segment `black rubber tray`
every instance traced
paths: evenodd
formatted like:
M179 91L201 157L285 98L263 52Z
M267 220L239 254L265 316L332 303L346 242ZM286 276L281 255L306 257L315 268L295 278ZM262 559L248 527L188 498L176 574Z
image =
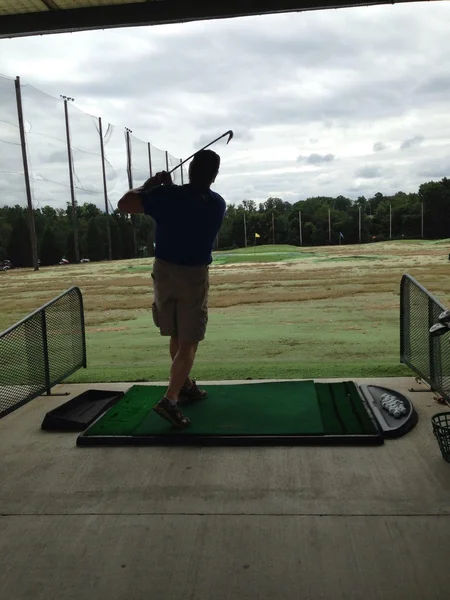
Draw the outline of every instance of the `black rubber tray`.
M90 425L103 413L124 396L124 392L99 390L87 390L58 407L47 413L42 423L41 428L47 431L64 431L79 432L83 431Z
M398 391L380 386L370 385L360 385L360 391L368 403L382 429L384 437L388 439L398 438L406 434L414 428L418 422L418 415L410 399ZM407 407L408 411L402 418L396 419L383 409L381 403L381 396L384 392L394 396L403 401L404 405Z

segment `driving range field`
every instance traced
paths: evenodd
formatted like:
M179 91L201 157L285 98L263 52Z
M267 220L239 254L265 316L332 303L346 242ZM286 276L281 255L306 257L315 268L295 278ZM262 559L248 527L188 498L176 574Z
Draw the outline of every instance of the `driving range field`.
M381 377L411 375L409 369L399 363L399 291L401 276L406 272L414 277L445 305L450 306L450 263L448 259L450 240L433 241L402 241L360 245L323 247L265 246L215 253L211 271L210 310L207 338L200 346L193 376L201 380L349 377ZM87 343L88 369L80 371L69 379L73 382L157 381L167 380L169 366L168 343L154 327L151 315L152 291L151 282L152 258L50 267L37 271L18 269L0 274L0 332L71 286L79 286L84 296Z

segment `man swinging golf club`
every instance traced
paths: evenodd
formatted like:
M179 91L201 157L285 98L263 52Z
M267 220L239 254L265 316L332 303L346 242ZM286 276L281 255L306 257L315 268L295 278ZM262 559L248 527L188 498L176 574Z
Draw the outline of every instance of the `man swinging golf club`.
M181 186L173 185L170 174L163 171L146 181L142 187L127 192L118 203L119 211L133 214L144 213L151 216L156 222L156 245L153 272L154 302L152 306L154 324L160 329L161 335L170 337L170 353L172 360L169 385L165 395L152 409L176 427L187 427L191 422L179 409L178 403L203 399L208 394L197 387L196 382L189 377L199 342L204 339L208 317L209 266L212 261L212 248L223 221L226 208L224 199L210 189L219 171L220 157L212 150L202 150L195 154L189 168L189 184Z

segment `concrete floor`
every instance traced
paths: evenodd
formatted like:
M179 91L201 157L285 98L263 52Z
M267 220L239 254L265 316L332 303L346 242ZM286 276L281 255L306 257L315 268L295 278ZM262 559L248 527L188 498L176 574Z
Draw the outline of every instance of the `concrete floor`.
M46 412L69 398L38 398L0 421L0 598L11 600L144 600L239 600L449 600L450 592L450 465L443 461L431 430L430 415L444 410L428 392L410 393L407 388L417 385L412 378L377 380L381 384L403 392L412 399L420 415L419 426L403 438L387 442L383 447L167 448L76 448L76 434L49 434L38 429ZM89 388L126 389L130 384L107 384ZM83 386L61 386L59 390L79 393Z

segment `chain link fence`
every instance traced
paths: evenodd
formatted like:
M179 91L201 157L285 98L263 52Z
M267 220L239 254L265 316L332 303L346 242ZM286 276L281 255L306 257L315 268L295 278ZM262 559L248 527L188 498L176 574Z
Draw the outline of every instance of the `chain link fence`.
M446 401L450 402L450 332L437 337L430 336L429 331L431 326L438 322L438 317L446 308L412 277L406 274L402 277L400 289L400 361L411 369L435 391L439 392Z
M73 287L34 312L18 323L0 334L0 418L13 411L29 401L45 392L49 393L52 387L79 369L86 366L86 352L84 316L82 295L78 287Z

